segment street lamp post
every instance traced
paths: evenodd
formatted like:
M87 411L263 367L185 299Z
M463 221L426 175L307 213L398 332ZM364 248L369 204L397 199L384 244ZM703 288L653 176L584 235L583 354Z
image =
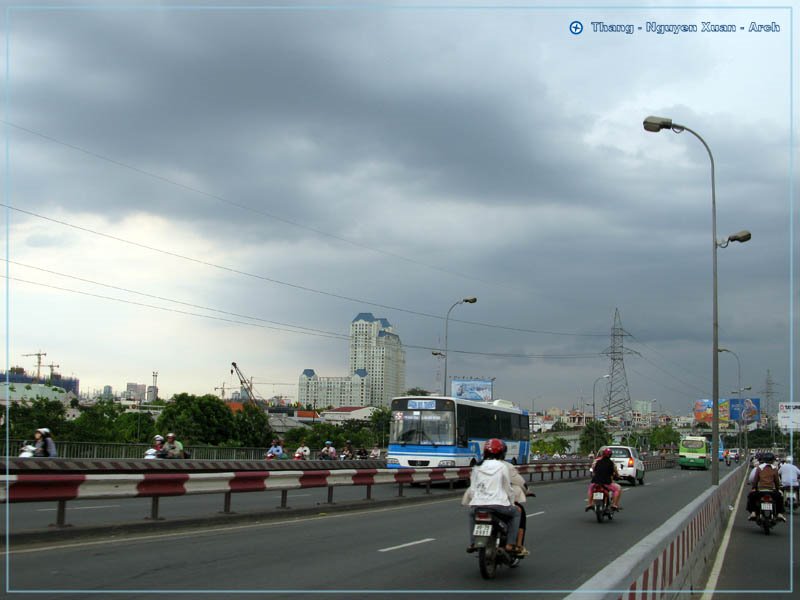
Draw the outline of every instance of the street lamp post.
M477 297L468 297L454 303L447 312L445 322L444 352L444 371L443 392L443 396L447 396L447 377L448 355L448 328L450 312L458 305L464 303L469 303L471 304L477 302Z
M599 377L594 381L593 386L592 406L593 428L593 454L596 454L597 449L596 440L597 429L596 422L595 399L595 395L596 383L602 379L606 379L610 377L610 374L606 374Z
M715 166L713 156L709 147L703 138L699 134L688 127L675 123L668 118L649 116L643 122L644 129L649 132L659 132L664 129L669 129L676 133L687 131L696 137L703 145L709 156L711 168L712 232L712 485L719 485L719 399L718 346L717 268L717 247L726 247L732 241L743 243L751 239L751 233L747 231L741 231L728 237L725 241L719 242L716 237L716 207L715 184Z
M727 348L719 347L717 352L721 353L724 352L732 354L735 358L737 362L737 390L736 394L738 398L742 390L741 379L741 365L740 360L737 354L733 351ZM740 413L739 424L740 432L741 434L741 412ZM746 448L746 442L745 445Z

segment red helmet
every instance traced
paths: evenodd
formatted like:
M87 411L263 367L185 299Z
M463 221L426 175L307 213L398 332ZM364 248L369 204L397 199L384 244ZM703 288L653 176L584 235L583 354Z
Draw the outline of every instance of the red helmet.
M491 438L484 443L484 456L491 455L499 456L505 454L507 450L507 446L502 440L495 438Z
M602 452L602 456L610 458L612 456L612 452L611 448L604 448Z

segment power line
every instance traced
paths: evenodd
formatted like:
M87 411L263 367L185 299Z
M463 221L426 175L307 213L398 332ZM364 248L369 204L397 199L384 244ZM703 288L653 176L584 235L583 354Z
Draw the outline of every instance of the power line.
M174 303L190 307L241 318L249 319L286 327L290 327L317 333L323 333L331 336L344 337L348 337L343 334L321 330L313 328L268 320L258 317L231 312L186 302L152 294L108 284L84 278L74 275L38 267L22 263L15 261L9 260L8 263L67 278L124 292L138 295L150 298Z
M104 155L17 124L12 122L0 119L5 124L52 142L85 154L92 157L187 191L198 194L243 210L323 236L344 243L389 257L441 272L491 285L500 285L514 289L521 289L505 284L501 284L449 269L407 257L399 254L384 250L327 232L248 205L233 201L217 194L205 191Z
M444 320L443 316L374 302L366 300L325 291L275 279L184 255L102 232L6 204L0 202L0 206L37 218L80 231L136 247L227 272L303 291L347 301L439 320ZM529 333L564 336L587 337L605 337L606 334L595 334L538 330L456 319L450 319L451 322L457 322L470 325L523 333Z
M660 355L665 361L677 367L698 379L704 379L706 378L696 373L692 372L684 366L672 361L663 353L640 340L633 334L626 331L627 334L637 343Z
M34 285L65 292L147 308L230 323L257 327L267 329L334 339L341 341L349 341L349 336L337 334L330 334L321 330L314 330L310 328L303 328L307 330L288 329L232 319L159 306L82 291L8 276L7 280ZM460 354L504 358L550 358L554 359L563 358L593 358L599 356L599 353L575 354L560 355L508 353L492 353L449 349L450 352ZM437 350L434 347L404 344L402 348L424 350L428 351Z
M691 393L684 390L680 390L670 386L660 381L648 376L638 372L637 370L630 367L628 367L629 370L637 375L654 383L666 389L682 396L685 396L691 399L695 399L696 395Z
M699 393L708 397L709 393L692 384L685 381L676 376L654 363L644 356L640 355L641 358L663 373L679 382L684 385L699 392Z
M179 309L159 306L87 292L13 277L7 277L4 275L0 275L10 281L14 281L82 295L137 306L174 313L231 323L252 326L261 328L328 338L340 340L349 340L348 336L336 334L329 334L326 332L305 331L293 329L288 329L256 323L186 311Z

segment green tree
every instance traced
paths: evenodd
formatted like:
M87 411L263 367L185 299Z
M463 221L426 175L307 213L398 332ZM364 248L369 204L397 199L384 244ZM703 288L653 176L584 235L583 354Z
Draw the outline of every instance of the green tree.
M422 388L416 387L412 387L405 392L404 396L429 396L430 392Z
M657 450L673 445L677 447L680 441L680 433L669 424L666 425L653 427L649 432L650 446L652 449Z
M389 429L391 421L391 408L384 406L378 408L370 417L372 439L369 440L369 444L377 444L381 447L385 447L388 445L389 433Z
M269 447L274 436L273 432L270 426L268 415L259 407L250 403L246 403L241 411L235 414L234 419L235 438L242 446L251 447ZM284 449L288 455L288 450Z
M150 412L124 412L116 418L114 425L116 432L114 440L127 443L150 443L156 432L155 421Z
M66 418L66 409L60 401L38 397L30 402L12 402L8 410L10 429L9 435L11 439L32 440L36 429L46 427L50 429L55 439L63 439L67 435L68 425Z
M174 395L172 401L167 404L158 419L156 428L163 433L174 432L178 438L185 446L190 443L200 445L204 444L217 445L230 442L235 440L236 433L233 414L227 405L215 395L207 394L199 397L185 393Z
M579 443L579 454L586 455L590 453L595 454L601 446L610 444L613 438L606 428L606 424L601 421L589 421L580 434Z
M568 424L562 421L557 421L553 426L551 430L551 431L555 432L559 432L570 431L571 429Z
M697 422L695 426L696 429L711 429L711 425L705 422Z
M291 448L295 447L301 439L304 439L312 452L312 457L316 459L316 453L325 445L325 441L329 440L333 442L333 446L339 451L347 438L339 426L328 423L323 423L317 422L310 428L295 428L288 430L284 436L285 444Z
M99 400L95 404L82 407L80 415L72 423L68 438L74 441L93 442L109 442L124 441L118 439L117 420L124 413L124 408L111 400Z
M552 453L565 454L570 446L570 442L564 438L556 437L551 440L551 447L553 451Z

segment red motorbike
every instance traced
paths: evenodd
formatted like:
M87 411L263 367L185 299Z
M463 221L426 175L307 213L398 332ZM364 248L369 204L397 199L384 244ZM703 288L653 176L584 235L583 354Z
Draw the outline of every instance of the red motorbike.
M611 503L612 489L602 484L592 484L592 491L593 509L598 523L602 523L603 517L613 521L613 515L614 511Z

